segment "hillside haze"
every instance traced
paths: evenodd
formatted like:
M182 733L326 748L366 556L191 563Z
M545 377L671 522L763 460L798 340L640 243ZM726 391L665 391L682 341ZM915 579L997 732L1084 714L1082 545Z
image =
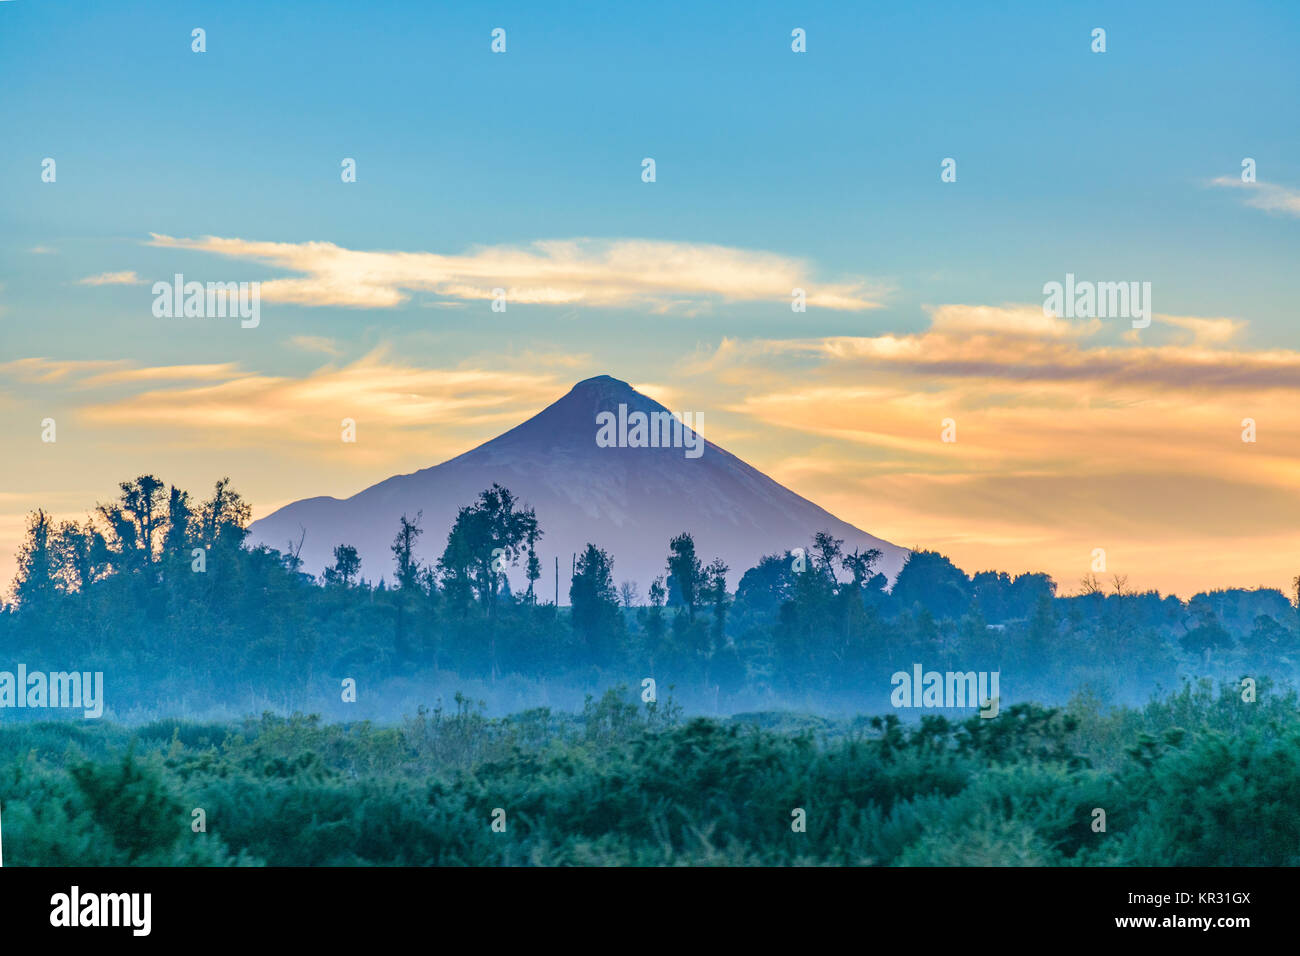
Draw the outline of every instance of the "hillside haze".
M563 397L510 431L442 464L380 482L347 499L315 497L293 503L250 525L250 542L282 550L305 534L301 555L304 570L317 575L333 561L332 548L343 543L354 545L362 558L362 575L373 581L394 576L391 546L401 516L423 511L418 553L425 563L437 562L457 512L495 482L509 488L524 507L533 507L544 535L537 548L543 565L538 595L545 601L555 596L555 558L559 557L559 602L567 605L572 556L593 542L614 557L614 582L635 581L643 599L654 576L664 574L670 536L689 531L704 562L720 556L730 567L730 587L764 555L807 546L817 530L844 539L846 550L875 548L883 552L878 568L893 580L908 552L840 520L706 439L703 454L691 459L682 447L599 447L596 441L598 413L607 412L667 413L667 408L617 379L603 375L579 382ZM513 590L524 584L521 567L509 571ZM707 432L708 417L705 413L700 434Z

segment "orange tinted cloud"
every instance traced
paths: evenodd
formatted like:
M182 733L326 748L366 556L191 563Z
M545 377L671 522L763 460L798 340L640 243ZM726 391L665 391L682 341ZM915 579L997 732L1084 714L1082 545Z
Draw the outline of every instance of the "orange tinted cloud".
M931 328L915 334L749 342L728 340L695 368L728 385L727 410L783 432L767 438L770 472L842 517L900 544L940 547L969 568L1047 569L1068 585L1086 572L1092 547L1104 547L1135 585L1179 589L1261 583L1283 586L1300 568L1300 498L1300 351L1211 348L1232 339L1244 325L1240 320L1168 316L1170 329L1190 331L1194 344L1090 345L1097 328L1067 329L1035 307L942 306L933 310ZM944 419L952 419L957 441L941 441ZM1257 441L1243 442L1246 419L1253 419Z
M376 462L400 457L410 429L470 432L496 425L508 426L558 396L567 383L553 374L468 368L442 369L419 368L394 359L381 349L346 365L327 365L299 378L244 371L232 366L211 366L212 374L199 384L140 391L119 399L94 403L82 409L79 415L90 424L129 427L145 427L199 435L204 443L219 443L227 447L298 446L308 454L313 446L331 449L338 444L342 418L352 418L366 438L357 453ZM147 369L116 373L117 378L134 373L143 381Z
M143 280L133 271L121 271L117 272L107 272L77 280L78 284L91 286L110 285L131 285L142 284Z

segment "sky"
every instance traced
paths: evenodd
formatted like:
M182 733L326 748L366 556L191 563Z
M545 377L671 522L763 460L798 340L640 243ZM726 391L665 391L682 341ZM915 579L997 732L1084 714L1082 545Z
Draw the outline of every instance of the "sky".
M901 546L939 549L966 570L1049 571L1068 594L1105 550L1107 576L1182 596L1213 587L1285 586L1300 570L1300 339L1294 300L1300 250L1300 7L1293 3L1150 3L690 4L174 3L1 1L0 25L0 581L11 581L27 514L37 507L77 520L143 472L201 494L227 474L260 516L303 496L348 496L388 476L430 466L496 436L595 374L625 379L674 409L704 412L705 436L847 521ZM260 320L155 316L153 284L179 273L188 281L261 282ZM1070 275L1097 282L1150 282L1151 322L1044 314L1044 285ZM340 442L342 418L358 421L358 442ZM792 289L805 290L807 311L792 310ZM492 52L493 29L505 30L505 53Z

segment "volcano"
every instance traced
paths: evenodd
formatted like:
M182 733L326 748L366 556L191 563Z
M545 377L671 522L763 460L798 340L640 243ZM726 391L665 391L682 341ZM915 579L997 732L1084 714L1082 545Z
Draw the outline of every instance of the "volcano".
M438 465L382 481L346 499L318 496L289 504L250 526L249 542L283 549L285 542L302 540L303 571L319 573L333 561L332 549L340 543L356 547L362 560L362 575L373 582L393 575L391 544L401 516L423 511L418 553L426 564L437 561L459 508L469 504L495 482L511 490L522 506L534 508L544 536L538 546L543 574L536 587L542 600L555 597L557 557L559 603L566 604L572 557L590 541L613 556L615 584L631 579L644 597L652 580L664 571L670 536L690 531L704 563L719 556L730 566L729 585L734 588L741 575L765 555L808 546L815 532L826 531L843 540L845 550L876 548L883 554L877 568L893 580L909 552L838 519L711 442L697 443L706 427L697 417L698 440L689 426L678 430L676 446L666 438L658 447L637 447L637 411L653 422L669 410L620 380L600 375L577 383L566 395L520 425L471 450ZM618 447L597 441L600 420L620 422ZM512 590L524 584L522 567L509 569Z

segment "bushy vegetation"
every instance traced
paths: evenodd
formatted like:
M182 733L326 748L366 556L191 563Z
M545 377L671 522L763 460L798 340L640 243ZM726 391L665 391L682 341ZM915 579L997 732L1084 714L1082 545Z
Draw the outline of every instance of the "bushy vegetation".
M193 713L224 703L234 711L322 709L325 694L337 700L340 678L351 677L372 687L400 679L424 687L511 680L592 689L649 676L676 688L678 699L707 712L784 705L817 712L887 710L891 674L918 661L935 670L1000 670L1004 699L1058 702L1085 686L1113 700L1141 701L1157 686L1176 687L1186 675L1230 679L1245 673L1290 681L1300 660L1297 608L1277 589L1225 590L1188 599L1132 591L1123 577L1084 579L1077 595L1063 596L1047 574L967 573L936 552L915 550L889 590L875 551L844 553L841 542L821 532L803 549L765 557L728 591L726 565L698 554L688 528L666 540L665 573L648 585L644 602L636 582L618 582L615 558L593 543L576 559L566 607L541 601L536 591L544 529L508 490L495 485L461 509L436 563L420 561L421 515L403 516L393 542L393 577L375 583L360 579L357 550L340 542L333 563L318 579L304 573L292 545L283 552L244 544L250 508L223 478L205 502L152 476L141 476L85 521L56 524L44 510L32 514L11 602L0 615L0 652L33 668L103 670L111 681L110 712ZM512 593L510 568L527 583Z
M315 717L266 715L231 725L162 721L132 730L114 724L18 724L0 728L0 787L6 864L23 865L1295 865L1300 861L1300 715L1295 694L1261 685L1258 701L1248 703L1235 685L1214 694L1204 681L1140 709L1110 709L1082 697L1059 709L1019 704L992 719L955 722L934 715L907 726L892 716L841 721L772 713L686 720L673 705L644 705L620 687L573 716L537 710L492 720L463 698L451 709L423 710L399 726L324 724ZM796 808L806 813L806 833L792 828ZM504 810L505 832L491 828L496 809ZM202 809L207 832L196 832L196 809ZM1096 828L1096 809L1105 811L1105 830Z

